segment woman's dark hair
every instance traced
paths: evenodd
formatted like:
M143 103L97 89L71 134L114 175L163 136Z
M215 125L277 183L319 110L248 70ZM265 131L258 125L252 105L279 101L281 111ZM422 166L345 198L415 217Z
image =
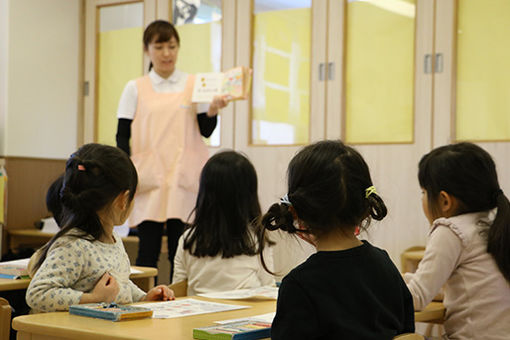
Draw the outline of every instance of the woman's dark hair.
M437 211L437 199L440 192L444 191L455 197L460 201L458 214L462 214L489 210L497 207L497 216L488 231L488 251L494 258L505 279L510 282L510 203L500 188L495 164L490 154L476 144L464 142L440 147L435 149L423 156L419 163L418 177L420 185L427 192L429 208Z
M105 231L96 212L112 203L117 196L126 190L129 190L129 200L132 200L136 190L137 182L137 175L135 167L125 152L118 148L99 144L91 143L83 146L70 156L66 164L66 168L59 194L63 209L61 216L61 230L45 245L35 268L39 268L43 262L51 245L59 238L74 228L80 229L84 234L76 236L96 241Z
M195 208L195 216L188 233L184 240L184 249L189 250L192 255L199 257L220 255L224 258L230 258L239 255L254 255L258 253L259 245L263 246L264 240L256 229L257 221L261 213L257 191L257 176L254 167L246 157L234 151L223 151L212 156L205 165L201 173L199 190Z
M179 35L177 31L174 26L170 22L163 20L156 20L147 26L145 30L143 35L143 39L144 49L147 50L149 46L149 44L153 42L158 43L170 41L174 37L178 45L180 45L180 40ZM149 71L153 68L152 61L149 66Z
M371 218L381 220L386 216L387 210L383 201L375 191L367 195L367 189L373 185L368 167L360 154L355 150L339 141L321 141L303 148L291 161L288 168L288 187L287 198L290 203L276 203L272 205L262 219L262 225L267 229L272 230L281 229L290 233L298 231L293 224L294 218L289 208L291 204L297 215L306 225L311 233L318 234L337 228L351 229L355 226L367 227ZM363 220L367 222L362 225Z
M59 228L61 224L62 214L62 205L60 197L60 193L63 183L64 178L64 174L60 175L50 186L47 192L46 197L46 205L49 212L51 212Z

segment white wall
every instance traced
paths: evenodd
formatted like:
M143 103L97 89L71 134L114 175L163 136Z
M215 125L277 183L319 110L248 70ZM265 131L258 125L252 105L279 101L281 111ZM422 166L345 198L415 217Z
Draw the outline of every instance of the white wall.
M1 0L0 14L1 60L1 71L7 66L7 85L5 90L0 84L0 96L6 95L6 101L2 100L0 145L4 155L11 156L64 159L77 148L77 124L79 85L80 4L80 0ZM4 59L4 44L8 45L7 58ZM1 72L3 81L5 73Z

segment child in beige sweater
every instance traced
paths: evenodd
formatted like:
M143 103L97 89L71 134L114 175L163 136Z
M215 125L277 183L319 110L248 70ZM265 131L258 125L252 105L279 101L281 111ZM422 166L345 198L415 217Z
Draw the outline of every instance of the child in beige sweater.
M471 143L459 143L438 148L423 157L419 164L419 180L423 193L422 201L424 212L431 225L424 257L414 274L407 273L404 277L413 296L414 306L417 310L423 309L444 286L444 302L446 313L444 326L448 339L476 339L495 340L510 339L510 203L500 188L494 162L489 154L481 148Z

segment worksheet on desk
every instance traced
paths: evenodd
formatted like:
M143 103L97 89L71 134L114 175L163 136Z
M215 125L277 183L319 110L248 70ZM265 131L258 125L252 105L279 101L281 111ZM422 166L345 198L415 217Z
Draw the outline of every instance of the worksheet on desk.
M277 300L279 287L264 286L264 287L253 288L249 289L241 289L228 291L218 292L209 293L197 294L199 296L218 299L230 299L234 300L239 299L250 299L257 298Z
M140 306L153 310L153 314L152 318L174 318L195 315L241 309L250 308L250 306L236 305L225 304L206 301L198 300L190 298L181 300L149 303Z

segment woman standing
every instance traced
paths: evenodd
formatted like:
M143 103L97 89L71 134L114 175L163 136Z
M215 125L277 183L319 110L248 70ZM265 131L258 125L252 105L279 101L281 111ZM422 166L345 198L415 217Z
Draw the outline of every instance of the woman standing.
M168 240L168 255L171 264L173 262L178 240L195 204L198 189L200 172L208 157L208 150L201 137L209 137L217 125L217 112L228 104L227 97L215 97L209 105L195 105L191 103L194 77L175 69L180 43L178 33L171 23L157 19L146 28L143 37L144 51L149 57L151 62L149 74L127 83L120 100L117 115L118 119L117 146L130 154L138 172L140 184L135 196L134 208L128 220L129 226L138 226L139 247L136 265L142 266L157 267L165 223ZM172 267L169 280L174 272Z

